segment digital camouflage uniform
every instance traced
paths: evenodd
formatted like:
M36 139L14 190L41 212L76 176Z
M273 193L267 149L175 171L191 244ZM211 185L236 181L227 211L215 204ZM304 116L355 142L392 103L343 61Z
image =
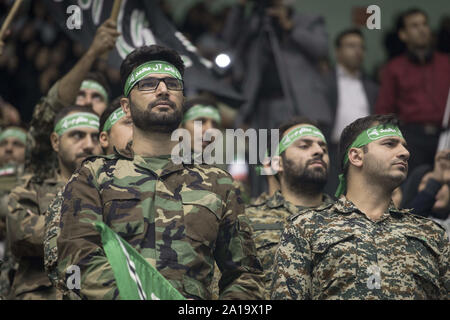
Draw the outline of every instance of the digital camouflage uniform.
M343 196L334 204L324 205L316 209L306 210L290 219L290 223L283 233L280 246L276 253L271 298L276 299L448 299L450 290L449 252L450 248L444 229L431 220L411 214L408 210L397 210L392 203L389 208L378 221L374 222Z
M50 203L55 197L59 189L64 186L64 182L56 176L52 178L45 179L42 183L35 183L31 175L26 175L24 184L15 188L10 194L9 205L9 213L7 218L8 238L11 248L12 253L16 259L19 265L12 287L10 298L15 299L60 299L62 294L57 294L56 290L51 284L44 270L43 253L44 223L44 214Z
M255 203L247 207L245 212L250 221L253 232L253 237L258 255L265 272L265 276L266 298L269 299L270 295L270 287L272 279L272 269L275 253L280 241L281 235L287 219L292 216L307 208L302 206L297 206L284 199L279 189L272 197L268 197L264 202ZM329 204L335 201L329 196L323 193L323 203Z
M263 298L262 267L257 257L248 221L245 217L242 201L233 188L231 176L222 170L209 165L195 164L175 164L167 157L144 158L137 155L130 157L115 153L115 155L88 158L65 187L63 194L64 199L61 207L60 234L57 238L58 263L57 268L58 278L65 279L71 275L64 272L72 265L77 265L81 270L81 290L74 289L83 299L120 299L111 267L102 248L100 235L93 225L93 221L103 221L128 242L187 298L211 299L211 284L215 260L222 272L220 299L259 299Z

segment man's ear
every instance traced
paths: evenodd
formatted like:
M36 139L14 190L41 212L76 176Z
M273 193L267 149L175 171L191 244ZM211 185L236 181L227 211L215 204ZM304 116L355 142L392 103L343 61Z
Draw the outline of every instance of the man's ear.
M109 144L109 138L107 132L103 131L102 131L99 136L99 141L101 146L105 151L108 148Z
M348 150L348 155L349 163L359 168L363 167L364 152L362 148L350 148L349 152Z
M129 98L121 98L120 101L121 106L123 111L126 115L127 117L131 118L130 103L130 102Z
M273 169L276 173L283 172L284 168L283 169L283 164L282 157L280 156L275 156L271 158L271 163L272 171Z
M406 42L407 38L407 36L406 32L402 29L398 31L398 36L402 42Z
M53 149L57 154L59 151L59 146L60 138L57 133L53 132L52 132L50 136L50 141Z

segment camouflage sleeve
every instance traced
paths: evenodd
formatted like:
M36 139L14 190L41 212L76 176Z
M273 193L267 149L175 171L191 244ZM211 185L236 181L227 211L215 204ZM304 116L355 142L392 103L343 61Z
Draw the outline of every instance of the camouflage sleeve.
M53 124L55 116L60 110L66 106L59 98L58 93L59 81L57 81L48 92L47 96L43 97L35 107L28 132L28 141L26 149L26 160L25 167L27 172L32 172L35 174L45 174L51 171L57 161L50 142L50 136L53 130Z
M102 205L101 198L91 172L85 164L75 173L67 184L63 192L63 201L61 206L60 229L60 234L56 241L58 254L57 267L57 275L59 279L63 279L69 289L83 299L118 299L118 293L113 272L102 248L100 234L94 227L93 222L102 220ZM76 270L80 271L80 285L78 288L72 276Z
M311 299L311 277L310 273L312 262L310 245L306 238L294 223L288 223L290 224L286 227L280 240L280 245L276 252L273 268L273 275L271 289L271 300L280 300L291 299L296 300Z
M16 257L29 256L29 257L42 256L43 248L44 216L39 215L39 208L37 200L37 194L35 190L30 190L23 185L17 187L11 192L8 205L9 211L7 218L7 235L11 248L12 252Z
M446 230L442 229L441 232L440 239L441 239L440 243L441 251L440 249L441 254L439 257L439 265L440 281L441 285L442 283L441 296L443 300L450 300L450 243L447 235Z
M252 231L248 219L244 214L244 208L241 198L237 197L233 187L229 192L226 202L225 213L220 228L216 244L215 257L218 265L222 273L222 276L219 282L220 294L219 299L263 299L264 295L263 272L261 264L257 256L256 249L252 237Z

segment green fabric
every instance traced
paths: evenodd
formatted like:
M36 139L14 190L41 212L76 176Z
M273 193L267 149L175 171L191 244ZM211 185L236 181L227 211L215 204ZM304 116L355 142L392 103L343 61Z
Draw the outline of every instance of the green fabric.
M132 89L136 84L138 82L146 77L151 74L168 74L174 77L179 80L183 80L180 73L175 66L167 62L163 61L151 61L145 63L141 65L131 72L125 84L124 90L124 94L127 98Z
M76 128L89 127L87 128L99 129L99 117L92 113L82 112L78 112L69 115L61 119L55 126L54 131L60 136L69 130Z
M309 125L307 126L301 126L291 131L285 136L281 140L275 154L279 156L283 152L293 143L299 139L307 136L311 136L321 138L326 144L326 140L323 134L319 129L314 126Z
M121 107L119 107L109 116L104 125L102 131L106 131L110 130L113 125L123 117L126 115Z
M195 105L188 110L185 114L183 118L183 123L190 120L194 120L202 117L214 119L212 120L216 121L220 126L221 122L221 117L219 111L215 108L211 106L198 104L199 105Z
M84 81L83 81L80 87L80 91L82 89L92 89L97 91L104 97L106 104L108 101L108 95L106 89L99 83L95 81L91 80L86 80Z
M348 151L352 148L360 148L372 142L386 137L393 136L397 136L403 138L403 136L398 126L393 125L389 124L382 124L370 128L362 132L349 147L346 152L343 162L344 168L348 162ZM339 174L339 184L335 194L336 198L345 193L346 189L346 182L344 174Z
M18 139L23 143L26 144L26 142L27 134L22 130L15 128L9 128L4 131L0 133L0 141L2 141L7 138L14 137Z
M162 155L164 156L154 157L145 157L143 158L149 168L156 172L157 171L165 167L170 161L170 159L171 155Z
M151 265L131 246L118 235L102 222L94 222L95 226L101 234L103 247L109 262L112 268L121 299L126 300L185 300L185 298Z

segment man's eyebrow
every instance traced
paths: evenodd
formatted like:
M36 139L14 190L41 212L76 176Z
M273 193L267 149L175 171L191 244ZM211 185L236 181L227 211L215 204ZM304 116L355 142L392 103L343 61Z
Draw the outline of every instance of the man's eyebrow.
M86 133L80 130L73 130L68 133L70 137L71 136L72 136L76 134L84 134L82 135L86 134Z

